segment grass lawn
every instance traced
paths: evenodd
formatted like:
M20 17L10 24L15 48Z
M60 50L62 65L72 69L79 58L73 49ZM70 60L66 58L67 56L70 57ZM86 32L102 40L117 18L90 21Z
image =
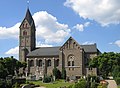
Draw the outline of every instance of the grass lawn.
M117 87L120 88L120 86Z
M47 88L55 88L62 87L66 86L66 87L75 83L65 82L63 81L65 80L58 80L60 81L56 81L52 83L44 83L41 81L28 81L31 83L38 85L43 86Z

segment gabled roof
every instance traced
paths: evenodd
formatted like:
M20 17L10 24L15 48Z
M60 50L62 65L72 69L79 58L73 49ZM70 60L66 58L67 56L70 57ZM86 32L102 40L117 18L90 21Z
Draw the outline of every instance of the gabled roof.
M37 48L29 53L27 56L28 57L30 57L37 56L35 57L40 56L59 56L60 49L64 46L65 43L64 42L63 46L55 47L43 47ZM85 53L97 53L98 51L97 46L96 48L96 44L86 45L79 45L71 36L66 42L71 39L75 41L80 47L84 49Z
M32 51L27 55L28 57L31 56L58 56L59 54L59 48L61 47L41 47Z
M73 37L72 39L71 35L70 37L60 48L61 50L63 46L64 48L64 46L67 42L71 40L75 42L77 43L76 44L80 47L82 46L78 45L80 44L76 42L76 40L75 41Z
M86 53L92 53L97 52L97 49L96 44L92 44L90 45L81 45L81 46L84 50Z

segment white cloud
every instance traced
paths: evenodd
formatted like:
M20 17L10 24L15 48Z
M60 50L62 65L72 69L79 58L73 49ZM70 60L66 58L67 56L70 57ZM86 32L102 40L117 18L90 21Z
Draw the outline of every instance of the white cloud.
M53 45L46 44L39 41L39 42L36 43L36 47L52 47Z
M84 28L89 26L90 22L87 22L83 24L77 24L72 28L74 28L80 31L84 31Z
M19 30L20 23L18 23L13 26L9 28L4 27L0 27L0 39L14 38L18 38Z
M18 55L19 53L19 46L9 49L6 53L5 51L5 54L12 55ZM36 47L52 47L52 45L47 44L43 43L40 41L36 43Z
M40 11L42 12L38 12L33 15L34 20L36 25L37 35L38 38L41 38L45 40L45 43L58 43L63 41L65 37L67 37L70 33L70 29L69 29L67 24L62 24L58 22L56 17L55 17L50 14L49 14L45 11Z
M111 42L108 44L113 45L118 45L116 46L120 47L120 40L116 40L115 42Z
M19 53L19 46L12 48L5 52L5 54L10 55L18 55ZM52 45L47 44L43 43L40 41L36 43L36 47L52 47Z
M111 42L108 44L112 45L114 43Z
M101 24L102 26L106 26L110 24L116 24L120 23L120 0L65 0L67 1L63 4L66 6L72 8L72 10L76 12L78 15L79 13L79 16L85 19L87 18L91 20L94 20Z
M116 40L114 44L118 46L119 48L120 46L120 40L117 40L117 42Z
M96 44L93 42L87 41L83 43L81 44L83 45L87 45Z
M84 25L82 24L77 24L72 28L78 29L76 30L83 31L84 29Z
M44 40L44 43L58 43L63 42L64 38L68 36L70 33L70 29L69 29L67 24L62 24L58 22L56 17L55 17L50 14L49 14L45 11L42 11L34 13L33 18L35 22L36 28L37 39L39 40L40 39ZM15 24L13 27L5 28L7 27L0 27L0 39L16 38L18 38L19 34L19 29L20 23Z
M90 22L86 22L84 25L84 27L88 27L90 24Z
M4 53L7 54L14 55L18 55L19 53L19 47L18 46L13 48L12 48L6 52Z

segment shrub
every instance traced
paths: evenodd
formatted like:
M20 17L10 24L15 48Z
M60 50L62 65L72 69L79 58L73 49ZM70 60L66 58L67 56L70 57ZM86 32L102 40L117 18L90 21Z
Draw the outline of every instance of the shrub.
M14 88L19 88L20 86L17 82L11 87Z
M118 72L117 77L120 77L120 72Z
M29 81L26 81L26 84L29 84Z
M107 88L107 85L103 84L105 85L102 84L98 84L100 85L96 87L99 88Z
M87 84L85 79L80 79L78 83L74 84L72 88L86 88Z
M55 77L55 79L60 79L61 77L61 72L56 68L53 69L53 74Z
M77 83L73 85L72 88L86 88L86 84L81 83Z
M0 88L12 88L12 85L11 81L7 80L8 81L2 80L0 80Z
M51 77L50 76L46 76L43 78L43 82L47 83L51 82Z
M66 88L73 88L73 85L70 85Z
M115 80L118 86L120 83L120 77L116 77L118 78L115 78Z
M6 82L6 86L7 88L11 88L12 86L12 82L8 80Z
M4 80L0 80L0 88L4 88L5 86L5 81Z
M82 86L78 83L74 84L72 88L83 88L79 86Z
M91 84L91 88L97 88L97 83L96 82L92 82Z

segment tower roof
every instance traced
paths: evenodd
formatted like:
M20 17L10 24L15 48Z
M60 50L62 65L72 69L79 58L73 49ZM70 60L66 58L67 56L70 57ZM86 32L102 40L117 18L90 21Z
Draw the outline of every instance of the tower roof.
M26 14L26 15L24 19L25 19L29 22L30 26L32 22L34 22L31 14L29 9L28 7Z
M27 22L28 22L30 26L34 26L35 27L34 21L30 12L29 8L27 8L26 14L24 19L21 24L20 27L21 28L23 23L24 23L25 20L27 20Z

